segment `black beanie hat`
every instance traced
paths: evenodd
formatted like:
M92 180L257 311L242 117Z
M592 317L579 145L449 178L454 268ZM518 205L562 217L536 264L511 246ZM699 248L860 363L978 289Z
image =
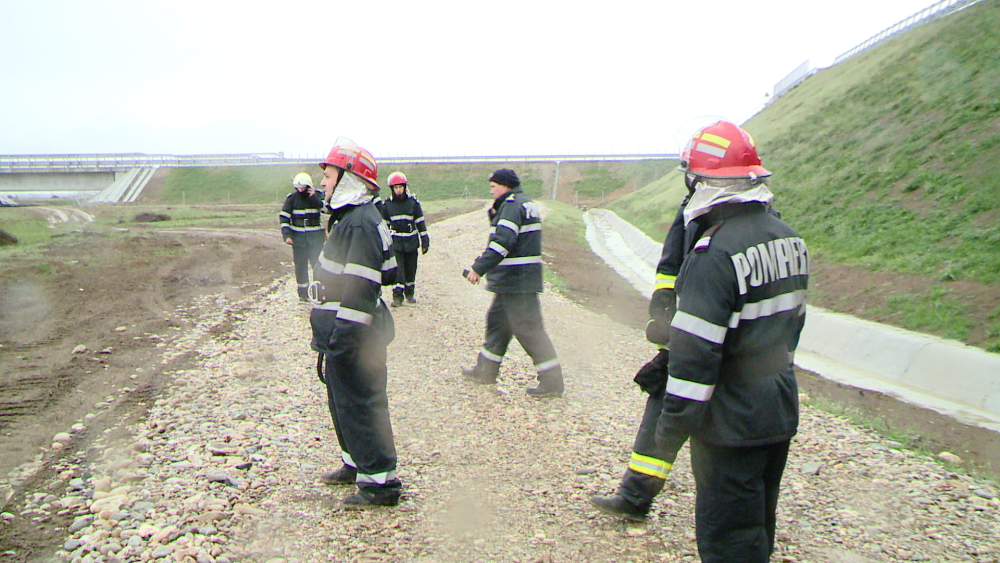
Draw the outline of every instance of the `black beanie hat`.
M489 177L489 181L506 186L512 189L519 187L520 183L520 180L517 175L512 169L502 168L497 170Z

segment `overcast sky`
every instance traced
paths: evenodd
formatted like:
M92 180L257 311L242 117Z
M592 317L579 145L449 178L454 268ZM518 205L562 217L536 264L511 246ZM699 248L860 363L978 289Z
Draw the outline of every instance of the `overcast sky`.
M809 58L813 66L828 67L835 57L889 26L935 3L931 0L759 0L617 1L613 2L497 1L296 1L272 2L105 0L0 0L0 154L112 153L187 154L285 151L286 155L325 154L339 134L348 136L378 155L528 154L675 151L674 133L696 116L713 114L739 122L757 108L778 81Z

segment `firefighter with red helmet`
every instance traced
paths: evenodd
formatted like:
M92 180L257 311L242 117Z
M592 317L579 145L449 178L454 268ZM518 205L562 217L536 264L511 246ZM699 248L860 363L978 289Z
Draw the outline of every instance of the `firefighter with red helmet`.
M310 318L313 332L312 348L325 357L325 376L320 375L327 388L328 403L342 455L343 466L337 470L321 474L320 480L329 484L357 484L358 491L342 500L346 508L396 505L400 499L401 483L396 474L397 459L389 413L387 394L386 346L395 337L392 317L381 297L381 288L396 280L396 266L391 247L391 235L375 203L378 190L376 161L369 152L349 140L340 138L322 163L326 205L331 215L329 235L321 255L317 280L309 287L313 307Z
M733 123L721 121L700 129L690 140L681 155L681 168L693 192L680 213L689 232L697 232L674 281L676 311L670 322L666 377L659 413L647 411L643 419L645 453L635 452L616 495L591 499L603 511L633 519L642 518L668 474L682 444L690 438L691 465L697 488L695 515L697 541L701 560L707 563L738 561L765 563L773 550L778 492L790 445L798 424L798 394L792 361L804 322L810 258L804 242L797 233L768 210L773 197L768 185L769 172L762 167L752 137Z
M397 279L393 291L392 306L401 306L404 301L415 304L415 279L417 270L418 250L425 254L429 249L429 237L421 205L417 199L409 192L407 178L402 172L397 171L389 175L387 182L391 191L389 199L383 202L382 213L392 233L394 252L397 264Z
M318 264L318 258L325 241L325 237L320 215L323 208L323 201L314 188L312 178L308 173L303 172L294 176L292 182L294 190L285 198L279 217L283 241L293 247L293 258L298 294L300 301L307 301L307 294L310 281L309 270L311 265L314 277Z

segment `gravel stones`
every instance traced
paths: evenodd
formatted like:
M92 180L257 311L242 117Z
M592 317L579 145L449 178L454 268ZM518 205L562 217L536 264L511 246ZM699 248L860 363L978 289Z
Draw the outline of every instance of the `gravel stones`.
M422 258L417 287L419 302L394 309L397 337L389 349L389 401L404 491L398 508L346 512L339 503L354 487L323 485L317 473L340 466L340 456L309 342L308 308L298 303L293 279L285 278L237 304L217 295L192 304L200 320L163 343L163 365L173 373L173 383L151 401L144 420L123 420L118 430L97 438L75 465L59 468L56 489L25 495L24 506L3 506L0 524L19 518L66 517L65 539L53 548L52 561L310 562L315 561L691 561L697 559L693 531L694 486L685 448L644 524L634 525L598 513L589 506L588 496L613 492L625 467L645 399L630 378L655 352L641 334L547 291L541 298L545 322L566 371L567 393L563 399L535 400L524 395L535 375L530 358L513 342L494 387L464 382L459 367L474 363L491 294L471 285L459 275L486 243L485 212L434 223L435 248ZM966 475L805 404L782 486L775 561L848 562L877 561L1000 561L1000 505L995 484ZM194 358L181 368L170 368L181 357Z

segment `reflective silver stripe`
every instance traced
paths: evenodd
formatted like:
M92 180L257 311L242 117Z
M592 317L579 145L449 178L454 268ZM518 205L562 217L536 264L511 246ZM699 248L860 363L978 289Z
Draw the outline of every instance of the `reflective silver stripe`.
M358 471L356 481L358 483L372 483L381 485L385 485L389 481L397 479L395 469L387 472L375 474L365 474Z
M725 338L727 331L727 327L716 325L683 311L677 311L674 316L671 325L673 327L701 338L714 343L722 344Z
M341 274L344 269L344 265L327 259L322 253L319 258L320 267L324 270L330 272L334 274Z
M395 237L409 237L416 236L418 233L415 231L407 233L402 233L393 231L392 234Z
M381 268L383 272L396 268L397 268L397 263L394 255L389 259L384 261Z
M497 355L490 352L484 348L480 349L480 354L486 359L491 361L495 363L501 363L503 358Z
M524 225L520 228L520 233L539 231L542 229L542 225L539 223L530 224Z
M506 256L509 252L508 250L498 243L494 241L491 241L487 248L493 250L498 253L502 256Z
M552 369L560 366L559 358L554 358L554 359L536 364L535 363L535 367L536 371L540 372Z
M703 152L719 158L724 158L726 153L726 149L721 148L706 144L701 142L697 142L694 150L699 152Z
M280 217L290 218L290 216L287 212L283 211L282 210L279 214Z
M729 323L729 328L736 328L741 320L753 320L770 316L775 314L792 310L802 305L806 300L806 290L796 290L792 292L783 294L757 302L744 304L742 311L734 313Z
M699 239L694 247L694 250L699 250L710 247L711 236L707 236Z
M514 266L530 264L541 264L542 260L540 256L529 256L527 257L506 258L499 263L498 266Z
M404 220L408 220L410 221L414 220L412 215L395 215L390 217L390 221Z
M290 229L296 232L305 232L322 231L324 227L317 225L318 226L301 227L289 224L283 224L282 226Z
M511 221L503 219L497 223L496 227L503 227L507 228L517 234L519 230L517 225Z
M320 211L317 209L304 209L300 210L293 210L293 215L319 215Z
M366 325L371 325L373 317L371 314L344 307L339 307L337 318Z
M425 222L425 218L424 217L420 217L420 218L415 219L415 223L420 223Z
M708 401L712 396L716 385L706 385L677 378L669 375L666 388L667 393L680 397L701 402Z
M305 288L309 287L310 283L306 282L308 283L305 283L297 284L297 287L300 288Z
M381 285L382 277L382 272L374 269L354 263L350 263L345 266L344 270L344 274L352 275L363 278L378 284Z
M393 287L395 289L400 289L400 290L404 289L404 284L400 283L396 283Z
M356 469L356 466L351 456L348 452L342 451L342 457L344 464Z
M340 303L336 301L327 302L323 302L313 301L313 308L318 309L332 311L338 311Z

